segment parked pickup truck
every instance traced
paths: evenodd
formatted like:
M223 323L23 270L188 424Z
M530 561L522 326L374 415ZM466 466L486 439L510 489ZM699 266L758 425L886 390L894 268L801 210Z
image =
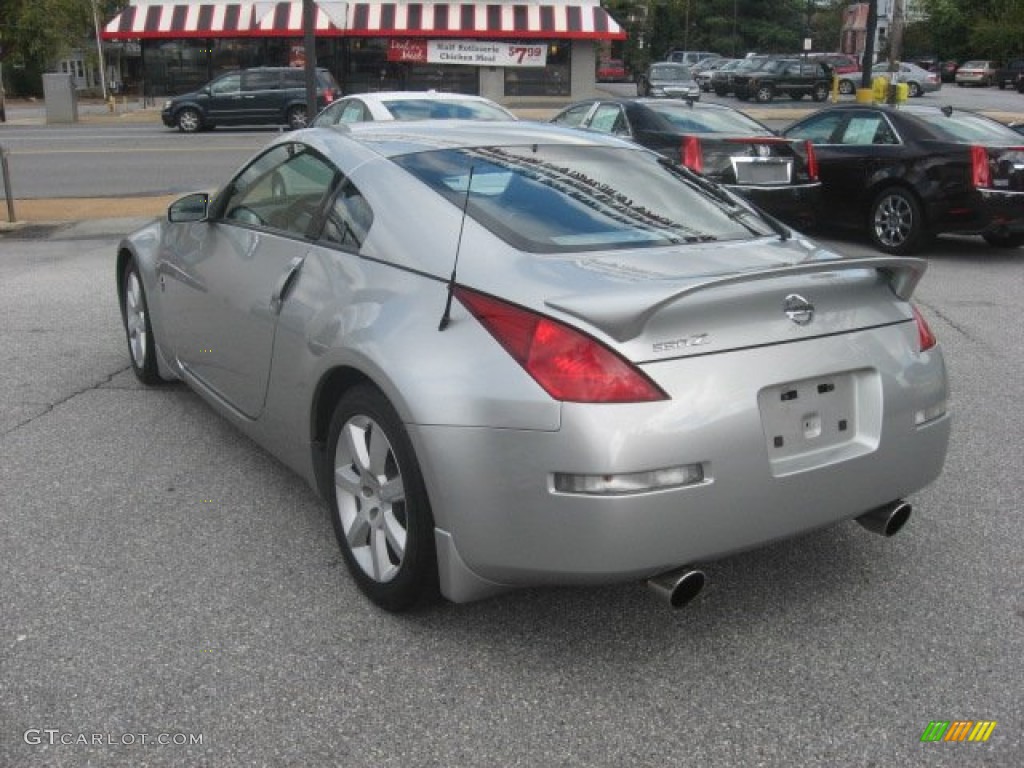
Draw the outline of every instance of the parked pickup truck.
M771 102L776 95L787 95L797 100L809 95L816 102L824 101L830 93L832 73L828 65L820 61L781 58L767 61L757 69L744 72L736 72L733 77L733 90L736 97L742 100L753 99L760 103Z
M1017 87L1020 78L1024 73L1024 59L1014 59L1009 61L1006 65L999 68L996 73L995 82L1001 90L1008 87L1013 88Z

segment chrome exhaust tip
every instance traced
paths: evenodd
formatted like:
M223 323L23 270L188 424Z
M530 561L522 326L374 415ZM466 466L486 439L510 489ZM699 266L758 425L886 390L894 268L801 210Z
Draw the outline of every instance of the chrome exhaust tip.
M887 537L895 535L906 523L909 519L912 511L912 505L902 500L897 500L872 510L856 518L857 522L871 532Z
M663 573L648 579L647 584L656 595L668 603L671 608L678 609L684 606L697 596L703 588L706 580L705 575L702 571L686 566Z

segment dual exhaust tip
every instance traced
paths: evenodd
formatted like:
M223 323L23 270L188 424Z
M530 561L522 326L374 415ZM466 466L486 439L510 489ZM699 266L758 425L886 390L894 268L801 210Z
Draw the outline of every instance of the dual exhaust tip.
M679 609L691 602L702 590L706 581L705 573L689 565L657 575L646 582L652 591L674 609ZM868 512L856 518L857 522L866 529L874 533L887 537L895 535L909 520L913 506L902 500L896 500Z

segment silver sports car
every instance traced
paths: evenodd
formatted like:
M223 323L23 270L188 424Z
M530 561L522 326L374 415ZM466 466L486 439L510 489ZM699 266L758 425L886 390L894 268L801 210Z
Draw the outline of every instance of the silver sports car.
M893 534L911 514L904 497L936 479L943 465L950 428L945 367L936 339L909 300L926 266L911 258L844 259L756 212L749 204L654 152L615 138L542 124L439 121L313 128L280 136L214 194L193 194L173 203L166 216L120 242L115 273L132 364L143 383L183 379L220 414L292 467L328 500L341 551L356 582L373 601L389 610L404 610L438 593L462 603L518 586L644 580L675 606L698 593L705 577L693 564L853 518L878 533Z

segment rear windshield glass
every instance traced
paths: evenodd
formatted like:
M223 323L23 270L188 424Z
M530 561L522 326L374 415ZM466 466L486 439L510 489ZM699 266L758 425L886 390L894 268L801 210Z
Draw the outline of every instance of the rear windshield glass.
M501 108L486 102L450 100L442 100L410 98L386 101L384 105L396 120L447 119L504 120L513 119L512 115Z
M773 233L767 222L720 191L702 192L702 183L652 153L640 149L561 145L533 145L436 150L395 157L393 161L449 200L497 236L521 250L533 252L571 252L743 239Z
M980 115L954 111L948 118L938 113L934 115L918 113L920 117L928 121L930 127L940 138L965 143L983 143L1020 146L1024 143L1024 137L1004 124Z
M741 133L755 135L771 135L771 131L756 121L737 111L722 109L696 109L677 102L647 103L649 108L677 128L688 132L703 133Z

